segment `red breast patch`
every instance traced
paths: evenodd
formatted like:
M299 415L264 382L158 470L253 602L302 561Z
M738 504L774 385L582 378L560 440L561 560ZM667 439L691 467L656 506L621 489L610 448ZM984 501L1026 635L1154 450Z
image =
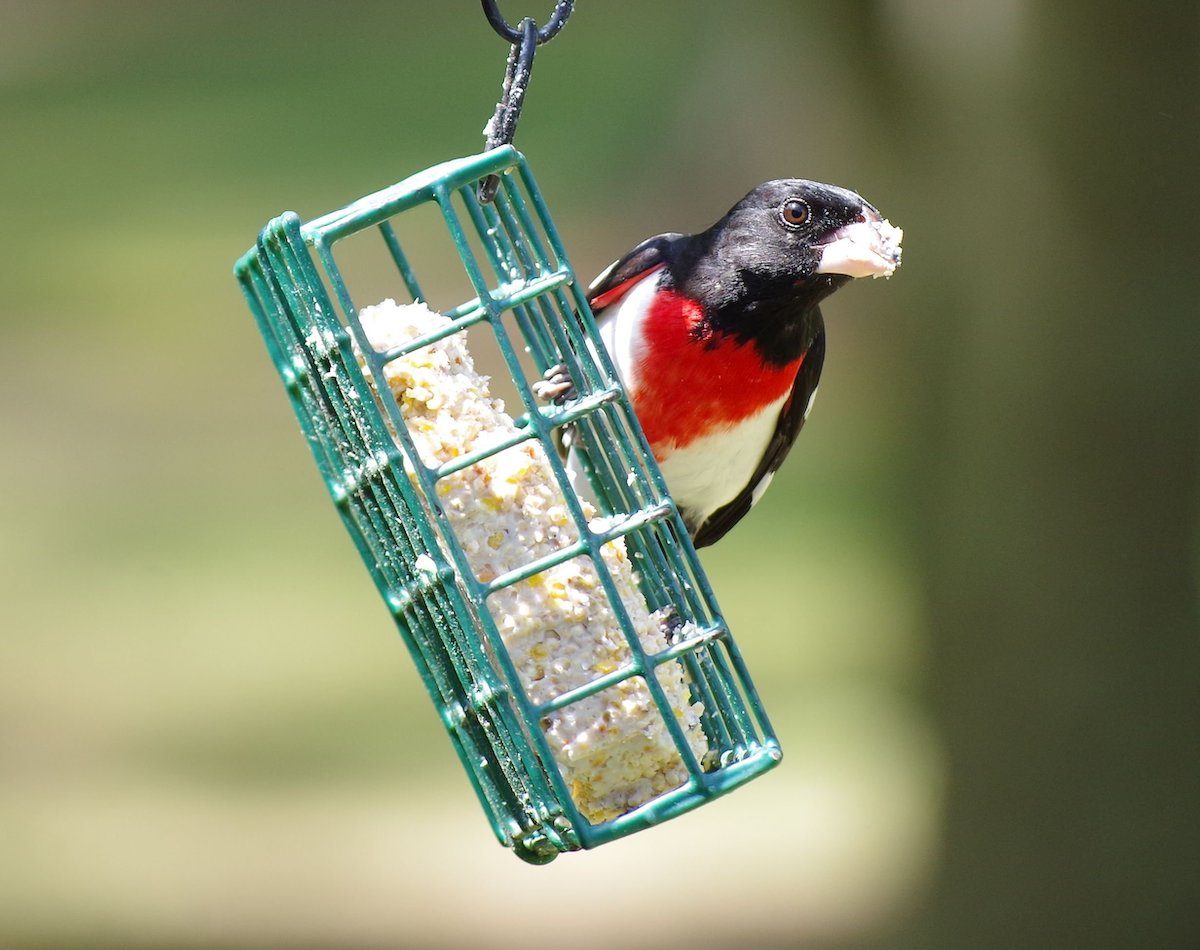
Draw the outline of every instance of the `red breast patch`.
M731 337L706 331L701 304L675 291L657 291L641 328L644 342L636 372L637 388L631 394L635 410L658 459L715 430L731 428L790 393L804 356L782 367L765 363L753 343L737 341Z

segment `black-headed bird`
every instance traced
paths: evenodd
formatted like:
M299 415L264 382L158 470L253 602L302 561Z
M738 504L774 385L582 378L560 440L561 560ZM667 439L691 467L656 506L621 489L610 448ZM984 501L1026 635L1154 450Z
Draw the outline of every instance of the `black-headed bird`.
M645 240L604 271L589 288L588 297L602 337L696 547L704 547L722 538L761 498L801 430L815 396L825 356L825 329L819 303L853 278L891 276L900 263L902 232L888 223L872 205L848 189L800 179L782 179L759 184L711 228L693 235L666 233ZM555 367L537 388L541 397L563 399L573 388L562 367Z

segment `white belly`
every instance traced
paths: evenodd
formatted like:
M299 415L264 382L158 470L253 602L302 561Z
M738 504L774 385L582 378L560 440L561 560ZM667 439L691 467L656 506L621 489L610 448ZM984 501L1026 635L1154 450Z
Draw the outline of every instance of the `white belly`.
M672 495L679 507L687 512L697 524L735 498L748 483L761 461L776 427L781 410L787 399L786 395L735 427L705 436L671 452L659 463Z

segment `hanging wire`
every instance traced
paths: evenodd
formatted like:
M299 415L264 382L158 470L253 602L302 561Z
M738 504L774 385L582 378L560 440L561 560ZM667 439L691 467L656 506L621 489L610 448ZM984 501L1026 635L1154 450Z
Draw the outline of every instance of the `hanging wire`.
M499 11L496 0L481 0L484 13L494 30L504 39L512 44L507 61L502 93L493 116L485 128L486 148L490 150L513 141L531 75L534 53L537 46L547 42L559 33L573 11L575 0L559 0L549 21L540 30L531 17L523 18L517 28L512 27ZM499 177L491 175L479 183L478 200L485 204L493 199L499 184Z

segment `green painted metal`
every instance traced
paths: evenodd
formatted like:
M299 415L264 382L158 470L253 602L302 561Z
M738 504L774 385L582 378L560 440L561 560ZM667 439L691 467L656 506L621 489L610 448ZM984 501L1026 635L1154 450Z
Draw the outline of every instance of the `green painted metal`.
M391 611L499 840L529 862L546 863L562 851L593 847L683 813L746 782L781 760L779 745L674 504L600 339L592 315L523 156L510 145L442 164L305 224L292 212L272 220L234 269L337 509ZM373 393L357 361L355 343L378 380L387 362L476 323L489 325L524 403L517 434L490 448L436 467L422 464L390 392ZM643 676L691 777L684 785L610 821L591 825L575 807L539 725L540 717L633 676ZM488 607L489 594L577 555L591 558L629 646L632 663L539 707L526 697ZM435 496L436 481L528 438L541 440L581 540L561 551L483 584L476 578ZM335 260L334 248L343 238L375 229L410 299L425 299L391 220L416 206L433 202L440 211L476 296L445 312L446 327L393 351L378 353L369 345L358 319L358 306ZM671 605L700 631L655 655L646 655L598 549L615 537L624 537L650 610ZM653 671L674 659L684 664L694 699L702 702L710 754L697 761ZM550 439L555 427L576 425L589 481L608 522L604 531L591 528ZM580 397L563 407L542 405L531 395L517 348L530 352L539 372L565 361ZM473 186L489 173L502 176L495 202L480 206ZM514 341L501 318L511 311L521 337ZM472 248L472 236L483 251L482 263Z

